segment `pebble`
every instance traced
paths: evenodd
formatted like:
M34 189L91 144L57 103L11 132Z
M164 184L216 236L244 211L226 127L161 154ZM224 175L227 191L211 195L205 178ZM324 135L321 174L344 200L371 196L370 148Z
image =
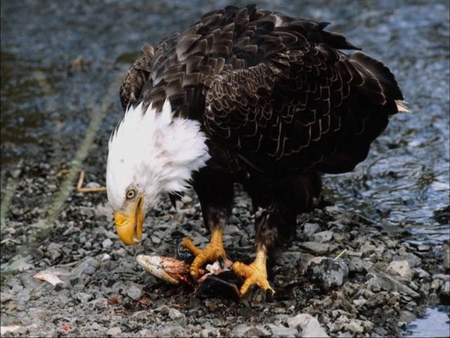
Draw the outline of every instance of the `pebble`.
M445 305L450 305L450 281L447 281L442 285L439 296L441 300L441 302Z
M309 241L310 242L303 242L298 244L300 248L313 253L320 255L324 255L331 251L331 247L330 244L326 244L322 243Z
M110 248L113 244L112 240L109 238L105 238L107 239L103 240L102 245L103 248Z
M232 329L231 334L232 336L239 337L250 337L259 336L257 337L271 336L271 333L261 325L257 325L239 324Z
M311 236L311 240L315 242L323 243L327 243L331 241L333 238L333 232L331 231L323 231L321 232L315 233Z
M95 259L91 257L88 257L82 261L79 265L79 266L74 269L71 274L72 276L76 276L78 277L82 275L82 274L91 275L100 267L100 263Z
M298 337L299 333L297 329L295 328L286 327L282 325L268 324L267 323L267 327L271 330L273 336L278 337Z
M386 272L393 276L398 280L404 282L409 282L411 281L413 276L413 272L411 269L407 260L403 260L401 261L392 261L389 265Z
M162 328L159 329L158 332L157 336L164 337L185 337L186 333L185 329L181 326L177 324L175 324L165 323Z
M107 336L116 336L122 333L122 329L119 327L113 327L109 329L106 333Z
M132 299L136 301L140 299L141 299L142 295L143 295L142 286L138 285L134 283L131 283L126 286L126 294Z
M349 270L347 265L341 260L334 260L329 258L322 260L319 264L313 263L308 267L307 272L313 282L319 286L323 290L327 290L333 287L337 287L343 285L345 279L348 275Z
M443 258L443 267L446 271L450 270L450 246L448 243L444 243L442 246Z
M76 294L76 297L82 304L85 303L89 302L93 297L93 295L88 293L80 292Z
M315 233L320 230L320 228L319 224L315 223L305 223L303 226L303 233L306 235L311 235Z
M430 250L430 246L428 245L419 245L417 248L418 251L423 252L428 251Z
M187 319L186 321L186 316L178 310L173 308L170 308L168 315L171 320L177 323L183 327L187 326L186 325Z
M288 326L292 328L296 328L301 330L301 337L329 337L325 330L321 325L317 319L309 314L299 314L294 317L288 319Z

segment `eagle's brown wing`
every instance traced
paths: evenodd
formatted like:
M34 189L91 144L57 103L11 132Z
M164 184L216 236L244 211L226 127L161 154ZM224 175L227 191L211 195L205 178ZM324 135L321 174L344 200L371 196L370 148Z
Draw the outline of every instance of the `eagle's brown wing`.
M297 170L306 171L311 168L324 172L345 172L353 169L355 165L365 159L371 142L385 129L390 115L397 113L396 101L403 98L392 73L381 63L360 52L347 56L337 50L334 46L343 44L341 36L322 35L321 27L302 22L290 22L282 31L290 34L289 40L280 34L275 41L282 46L281 51L266 57L263 62L251 67L223 72L212 80L206 93L204 122L207 132L214 141L238 154L240 158L261 171L276 171ZM276 27L270 38L278 33Z

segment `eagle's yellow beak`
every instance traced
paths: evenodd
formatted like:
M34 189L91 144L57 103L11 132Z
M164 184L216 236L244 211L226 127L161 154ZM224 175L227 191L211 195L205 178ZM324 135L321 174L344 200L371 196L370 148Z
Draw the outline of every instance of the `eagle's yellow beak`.
M144 196L140 195L135 201L130 202L125 211L115 211L114 214L116 228L119 238L127 245L134 245L139 243L141 239L143 226L144 214L143 205L144 207Z

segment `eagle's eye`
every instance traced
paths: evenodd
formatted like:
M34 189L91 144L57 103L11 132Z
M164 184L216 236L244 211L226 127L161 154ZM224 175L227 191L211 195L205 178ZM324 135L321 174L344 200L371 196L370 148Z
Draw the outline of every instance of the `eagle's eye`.
M136 196L136 192L137 193L135 188L132 188L128 189L126 193L126 197L128 200L132 199Z

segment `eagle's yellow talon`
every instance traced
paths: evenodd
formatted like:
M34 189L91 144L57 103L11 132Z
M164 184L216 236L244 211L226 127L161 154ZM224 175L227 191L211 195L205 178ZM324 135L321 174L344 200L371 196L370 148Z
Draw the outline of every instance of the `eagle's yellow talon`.
M181 245L190 251L195 257L195 258L190 267L190 273L193 278L197 278L198 274L198 269L202 267L205 263L210 262L214 262L220 259L222 260L226 260L226 255L223 247L222 238L222 229L214 229L211 234L211 238L210 242L203 250L196 247L192 240L186 237L182 241Z
M233 265L233 271L238 275L245 279L244 283L241 287L240 292L241 297L245 295L248 291L251 286L255 284L265 291L270 292L272 296L275 292L270 285L267 278L267 273L266 264L267 256L264 251L258 251L254 262L249 265L239 262L235 262Z

